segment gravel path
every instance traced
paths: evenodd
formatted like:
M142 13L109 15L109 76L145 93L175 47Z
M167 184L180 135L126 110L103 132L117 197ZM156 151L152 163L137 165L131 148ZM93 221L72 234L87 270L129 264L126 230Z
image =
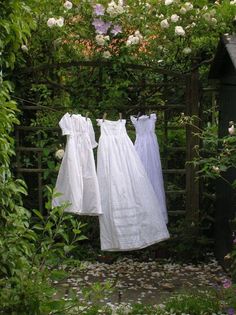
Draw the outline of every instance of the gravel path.
M196 290L207 289L219 285L225 277L225 275L222 269L214 259L206 263L202 263L197 265L173 263L167 260L163 260L143 262L125 258L117 261L111 264L101 263L82 262L80 268L71 268L69 271L70 276L66 279L62 281L54 281L55 286L58 288L58 296L65 298L69 298L70 294L69 292L72 287L82 301L87 301L91 304L95 302L103 305L107 304L132 303L159 304L167 297L169 297L177 293ZM67 266L60 266L61 270Z

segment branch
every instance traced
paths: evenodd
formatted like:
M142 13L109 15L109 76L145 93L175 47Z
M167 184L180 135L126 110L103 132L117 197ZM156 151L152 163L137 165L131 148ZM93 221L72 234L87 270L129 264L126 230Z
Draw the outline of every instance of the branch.
M23 73L26 73L37 72L41 70L43 71L51 69L66 68L82 66L98 67L107 66L111 66L116 63L114 63L110 61L98 60L93 60L89 61L83 60L79 60L81 61L74 61L58 63L50 64L44 64L34 67L30 67L22 69L18 69ZM169 75L169 76L183 78L183 76L187 76L189 74L185 74L176 72L166 69L160 68L155 65L146 65L127 63L122 63L121 65L125 68L127 68L139 70L149 70L156 71L157 73Z
M184 74L188 74L193 72L199 68L203 65L207 65L211 64L214 59L214 57L211 58L206 60L204 60L197 64L188 71L184 72Z

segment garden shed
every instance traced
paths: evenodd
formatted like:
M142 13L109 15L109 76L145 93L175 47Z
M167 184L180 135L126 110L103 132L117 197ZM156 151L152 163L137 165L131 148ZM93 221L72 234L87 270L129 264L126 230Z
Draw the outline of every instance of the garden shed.
M224 34L221 38L217 48L214 60L210 69L209 78L215 80L219 91L219 128L218 132L220 139L228 134L229 122L236 122L236 35ZM215 225L216 255L218 259L223 260L224 256L231 250L232 244L232 233L229 222L234 217L236 209L236 198L235 193L230 185L227 185L225 180L219 179L217 183L216 192L216 212ZM232 168L227 170L223 176L228 182L232 183L236 178L236 168Z

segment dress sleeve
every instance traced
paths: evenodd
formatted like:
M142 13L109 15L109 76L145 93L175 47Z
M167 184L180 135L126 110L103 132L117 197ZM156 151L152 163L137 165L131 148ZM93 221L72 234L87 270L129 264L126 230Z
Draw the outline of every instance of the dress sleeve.
M88 125L89 135L92 147L93 148L97 147L98 144L97 143L95 139L95 135L92 123L90 119L88 119Z
M156 113L152 113L151 116L154 120L155 122L157 120L157 116Z
M70 117L68 113L64 115L59 122L59 125L62 131L62 135L69 135L71 134L70 121Z

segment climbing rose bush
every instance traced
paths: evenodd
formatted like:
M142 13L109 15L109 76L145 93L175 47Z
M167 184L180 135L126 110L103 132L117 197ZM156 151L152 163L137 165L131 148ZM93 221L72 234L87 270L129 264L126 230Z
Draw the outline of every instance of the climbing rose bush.
M221 34L233 32L233 22L236 15L236 1L225 1L210 3L204 0L190 2L178 0L140 1L135 3L129 0L125 2L121 1L100 1L94 2L73 0L51 6L50 15L44 12L49 34L54 32L53 37L57 36L61 44L66 44L82 58L119 58L132 61L156 62L163 59L163 66L171 65L174 67L189 66L188 62L194 58L200 60L211 58ZM58 31L58 27L62 29L60 34Z

